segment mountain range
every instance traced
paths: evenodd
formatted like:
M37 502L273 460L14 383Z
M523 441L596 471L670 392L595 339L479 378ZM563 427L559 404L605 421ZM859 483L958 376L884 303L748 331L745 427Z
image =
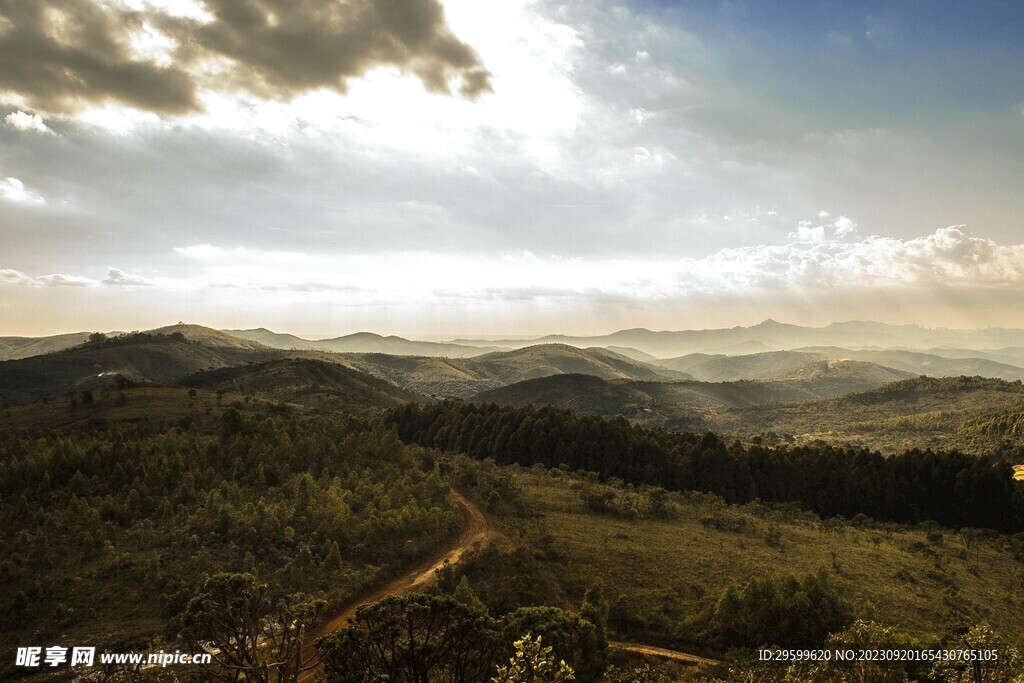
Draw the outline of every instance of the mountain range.
M541 343L562 343L577 346L627 347L660 358L669 358L694 353L725 353L731 355L774 350L792 350L812 346L838 346L850 349L880 349L927 350L933 348L977 349L995 352L1006 347L1024 348L1024 330L996 328L975 330L931 329L913 325L891 325L882 323L854 321L834 323L824 327L808 327L782 323L769 319L754 326L699 330L653 331L642 328L618 331L607 335L585 336L550 335L534 339L456 339L455 343L469 345L486 345L516 348Z
M731 347L753 353L691 353L662 359L635 346L583 347L562 343L544 343L493 352L478 346L470 356L443 356L449 345L364 334L337 338L339 349L373 349L377 343L398 351L431 350L435 355L299 348L300 338L266 332L242 337L227 331L183 323L109 338L81 333L45 338L6 338L1 348L18 357L0 361L0 405L10 406L66 396L64 403L108 387L185 387L216 396L227 395L315 410L363 410L447 398L515 405L553 405L605 416L622 416L639 424L689 430L710 430L745 438L847 441L887 449L914 443L945 447L953 445L978 452L1003 449L1024 439L1024 369L1005 360L1024 360L1023 350L1012 346L977 352L963 346L912 351L904 349L855 349L839 346L804 346L794 350L763 351L761 342L747 340Z

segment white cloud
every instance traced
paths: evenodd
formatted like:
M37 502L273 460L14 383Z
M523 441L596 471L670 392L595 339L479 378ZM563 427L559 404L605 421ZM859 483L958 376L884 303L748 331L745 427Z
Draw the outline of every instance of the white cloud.
M4 119L4 125L15 130L36 132L46 134L55 134L53 130L48 127L41 116L37 114L33 114L18 110L7 115Z
M54 286L61 287L65 286L74 287L82 287L96 284L95 280L81 276L60 274L43 275L35 279L37 284L45 286Z
M406 252L374 253L309 253L197 244L176 249L178 277L148 279L111 267L103 281L70 274L31 276L17 270L0 270L0 285L24 287L14 301L46 296L47 289L62 301L87 295L90 305L116 305L176 320L202 314L229 326L271 324L293 331L308 330L314 319L321 335L366 329L389 333L447 335L458 329L497 334L510 323L524 333L601 331L638 326L667 329L753 322L768 316L818 325L854 317L945 326L951 323L1012 325L1024 287L1024 244L1002 244L972 235L959 225L909 239L840 236L841 225L801 226L816 239L722 249L703 258L591 258L559 256L521 249L504 253L476 254ZM52 288L70 288L84 293L58 292Z
M801 221L798 225L796 231L789 233L789 238L801 242L822 243L825 239L825 230L824 226L814 226L808 221Z
M116 268L108 267L106 276L102 281L80 275L58 273L36 276L30 276L21 271L12 269L0 269L0 284L7 285L19 285L35 287L85 287L98 285L121 286L150 286L164 284L172 287L179 283L150 279L128 273Z
M991 240L972 236L959 226L940 229L929 235L905 240L870 235L858 241L845 241L837 229L835 238L824 237L824 227L810 228L802 225L798 235L812 235L821 239L800 239L787 245L771 246L765 245L723 250L705 259L687 261L679 277L702 282L703 286L713 289L737 289L749 287L793 287L813 290L822 288L931 286L943 287L953 284L966 287L1024 286L1024 245L1000 245Z
M0 283L7 284L31 284L32 280L22 272L11 269L0 269Z
M102 280L102 284L116 286L152 286L158 284L158 281L127 273L119 269L112 267L108 267L106 277Z
M0 178L0 199L16 202L41 204L45 203L45 199L37 193L31 190L26 188L23 182L17 178L11 177Z
M943 287L954 283L965 287L1024 286L1024 245L1003 245L967 234L962 227L942 228L929 235L906 240L873 236L849 242L853 221L842 216L828 234L825 226L799 225L793 242L781 245L762 245L724 249L701 259L593 259L538 256L530 252L491 256L409 253L335 256L222 248L205 244L177 249L179 255L205 269L194 285L263 290L321 292L333 297L342 291L354 301L417 304L485 299L566 298L583 300L609 298L642 301L684 300L695 295L741 295L755 297L783 288L805 290L810 298L825 291L851 288Z
M850 218L844 215L840 217L833 222L833 226L835 227L835 235L838 237L847 237L853 235L857 232L857 224Z
M96 284L96 280L76 275L54 274L31 277L20 271L11 269L0 269L0 284L9 285L18 285L36 287L58 287L71 286L76 287Z

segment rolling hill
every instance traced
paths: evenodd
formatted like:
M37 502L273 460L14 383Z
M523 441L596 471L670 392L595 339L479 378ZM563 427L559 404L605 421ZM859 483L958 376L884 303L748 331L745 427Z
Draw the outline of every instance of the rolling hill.
M565 344L542 344L515 350L491 353L478 357L471 362L494 373L503 375L509 378L516 377L516 381L558 374L585 374L607 379L630 379L660 381L668 379L693 379L688 374L669 368L661 368L642 361L635 360L612 350L595 347L581 349Z
M267 350L267 346L258 342L237 337L215 329L199 325L179 323L174 325L167 326L146 331L146 334L168 336L175 334L180 334L189 340L197 342L212 348L263 350Z
M642 328L618 331L607 335L583 336L550 335L536 339L493 339L489 340L459 339L454 341L461 344L500 346L508 348L518 348L540 343L561 343L582 347L598 346L605 347L615 346L632 348L659 358L671 358L694 353L745 353L770 350L790 350L813 346L838 346L857 349L899 348L917 350L936 348L956 348L985 350L1024 346L1024 330L995 328L976 330L929 329L914 325L890 325L882 323L855 321L833 323L823 327L807 327L782 323L769 319L753 326L703 330L653 331Z
M975 453L1024 447L1024 388L1019 381L1012 382L978 377L934 378L920 377L888 384L874 389L829 399L770 406L736 408L719 412L709 420L709 428L741 436L752 436L772 433L791 436L800 441L823 440L852 443L894 452L914 447L955 448Z
M723 355L693 354L654 362L662 367L686 372L701 381L714 382L779 379L803 375L811 374L829 359L827 355L820 353L806 353L791 351L776 351L739 355Z
M78 345L85 342L88 338L90 333L86 332L80 332L43 337L0 337L0 361L20 359L64 350Z
M172 383L180 377L201 371L280 357L281 351L259 350L228 346L214 347L188 340L179 335L173 336L134 334L97 343L91 343L58 352L16 360L0 362L0 404L22 403L62 395L70 391L83 391L112 385L120 378L133 382Z
M516 350L486 354L473 358L456 359L452 358L401 356L378 354L346 354L339 357L343 362L358 370L387 380L410 391L433 396L469 397L482 391L541 377L568 374L583 374L605 379L620 379L666 381L689 377L685 374L633 360L623 355L600 348L581 349L567 345L545 344Z
M222 332L233 337L253 341L272 348L295 350L315 350L339 353L377 353L393 355L418 356L431 356L457 358L477 356L496 349L449 343L415 341L396 336L383 336L368 332L361 332L331 339L309 340L288 334L275 333L264 328L243 330L223 330Z
M982 357L963 355L956 357L948 357L934 353L915 352L904 350L853 350L836 347L808 347L800 351L818 354L832 358L844 358L870 362L919 375L926 375L934 377L977 376L996 378L1011 381L1024 379L1024 368Z
M177 383L181 386L255 396L266 399L317 407L339 408L364 407L386 408L410 401L423 400L423 397L401 389L386 381L338 364L310 359L289 358L267 362L205 371L182 377Z
M804 376L780 380L722 382L715 383L692 381L657 382L626 380L605 381L599 378L579 375L554 376L530 380L477 394L472 401L516 405L556 405L583 412L607 416L619 415L647 425L680 429L701 430L710 428L719 413L732 408L758 406L836 396L884 384L907 375L869 364L848 361L844 362L823 362L817 371Z
M481 391L529 379L557 374L584 373L607 379L623 379L663 381L690 377L684 373L638 361L602 348L580 349L565 345L542 345L520 350L489 353L472 358L453 358L372 353L338 353L314 350L288 350L271 348L258 341L243 339L204 326L179 324L141 333L122 335L47 354L0 363L0 403L20 403L114 384L120 378L133 382L168 384L195 373L289 358L320 362L321 366L295 364L268 365L259 372L224 373L209 381L235 382L231 390L269 391L288 394L288 382L293 382L291 397L314 394L317 380L326 383L320 398L344 402L345 391L336 384L353 380L353 375L341 377L342 369L326 370L326 364L341 365L404 389L385 401L383 394L372 394L368 405L390 405L391 400L409 400L415 395L468 397Z

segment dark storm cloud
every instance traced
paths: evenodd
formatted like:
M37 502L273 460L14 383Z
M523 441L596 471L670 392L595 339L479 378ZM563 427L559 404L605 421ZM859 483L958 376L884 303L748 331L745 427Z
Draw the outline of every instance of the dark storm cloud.
M106 11L93 3L80 0L0 0L0 91L10 91L24 98L31 107L44 111L59 112L71 111L88 102L115 101L141 109L165 113L182 113L196 107L194 84L188 74L180 69L159 67L151 63L133 60L128 35L132 29L141 27L142 18L138 13Z
M472 49L449 32L439 0L205 0L204 6L214 20L207 22L157 13L128 11L86 0L0 0L0 91L13 92L39 111L70 113L85 105L113 101L160 114L178 114L198 109L197 87L230 88L275 97L290 97L311 89L328 88L344 93L348 80L378 66L392 66L416 75L430 91L449 93L454 83L463 96L473 98L490 89L489 75ZM163 66L138 58L131 46L132 35L149 24L176 42L171 65ZM215 83L204 83L189 69L210 58L228 60L227 74L219 74Z
M447 28L443 10L437 0L352 0L345 2L329 0L205 0L206 7L217 19L195 29L193 36L200 53L207 51L231 58L242 66L234 75L241 87L252 90L268 88L276 94L287 95L323 86L344 91L346 80L379 65L392 65L416 74L430 91L449 92L449 83L457 76L461 81L460 93L472 98L489 89L489 78L472 49L457 39Z

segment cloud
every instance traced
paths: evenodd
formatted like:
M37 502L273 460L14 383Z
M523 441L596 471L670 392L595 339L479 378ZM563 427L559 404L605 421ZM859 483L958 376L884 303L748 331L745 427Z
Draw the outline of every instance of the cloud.
M801 221L798 225L796 231L789 233L789 238L801 242L806 242L819 243L825 241L825 230L824 226L814 226L808 221Z
M158 284L157 281L127 273L119 269L112 267L108 267L106 276L102 281L102 285L121 286L152 286Z
M201 280L211 286L331 293L352 293L367 301L398 302L468 301L478 299L511 300L565 298L592 302L596 300L680 301L709 296L766 297L782 289L801 291L812 298L830 291L872 289L942 288L952 285L965 288L1024 287L1024 245L1003 245L968 234L961 225L940 229L931 234L907 240L874 236L850 241L852 220L844 216L827 226L799 225L793 243L729 248L700 259L632 259L540 257L530 252L500 256L463 257L436 253L390 253L386 257L353 255L327 256L200 245L176 249L177 255L204 268Z
M45 203L45 199L40 195L32 190L26 189L24 183L17 178L11 177L0 178L0 199L16 202L40 204Z
M31 2L0 0L0 19L9 25L8 30L0 35L0 89L15 93L34 109L49 112L71 112L88 103L115 101L137 108L166 113L182 113L197 108L195 85L189 74L181 68L167 68L133 58L129 37L133 29L142 28L142 13L120 9L110 4L83 0L38 0Z
M53 130L48 127L41 116L37 114L31 114L18 110L7 115L4 119L4 124L8 127L15 130L36 132L46 134L55 134Z
M704 259L686 261L678 276L681 281L699 283L705 289L781 288L788 287L808 290L875 287L887 288L908 286L942 288L952 285L967 287L1024 287L1024 244L1001 245L992 240L972 236L961 226L942 228L929 235L908 239L870 236L857 241L845 241L843 237L852 233L843 229L853 223L848 219L835 229L835 237L826 237L824 226L798 228L798 236L812 235L814 239L803 239L784 245L764 245L722 250Z
M114 267L108 267L106 277L102 280L96 280L85 276L59 273L33 277L15 269L0 269L0 284L13 285L21 285L39 287L63 287L67 286L78 287L101 285L110 286L153 286L161 284L173 286L174 282L154 280L127 273Z
M80 276L60 274L53 274L41 276L35 279L35 283L44 286L54 286L61 287L65 286L74 287L81 287L95 285L95 280Z
M35 277L31 277L20 271L11 269L0 269L0 284L9 285L18 285L36 287L62 287L66 286L77 287L93 285L96 281L82 276L59 274L52 274Z
M853 220L846 216L842 216L833 222L833 225L835 229L835 235L838 237L846 237L854 235L857 231L857 225Z
M193 29L193 34L206 50L232 60L243 68L232 73L237 84L250 91L268 90L277 95L289 95L321 87L344 91L346 80L377 66L394 66L417 75L430 91L449 93L451 80L460 79L460 93L472 98L489 89L489 76L470 47L457 39L447 28L443 9L437 0L387 1L353 0L344 3L319 0L205 0L216 20Z
M160 114L182 114L201 109L198 94L201 89L246 91L267 97L286 98L320 88L346 92L347 81L378 67L394 67L418 77L429 91L450 93L454 84L464 97L474 98L490 89L490 76L473 50L450 32L439 0L378 1L363 0L204 0L204 13L181 12L154 2L130 2L126 0L0 0L0 45L0 91L9 91L35 110L53 113L73 113L93 105L115 103Z
M23 273L19 271L11 269L0 269L0 283L7 284L32 284L33 280Z
M69 274L30 276L19 270L0 270L0 285L23 288L11 301L31 311L25 301L58 301L54 320L64 320L68 301L87 293L90 305L118 307L177 320L200 311L209 316L239 315L246 325L266 323L269 316L288 329L300 329L311 320L331 320L342 329L397 329L411 335L421 326L443 336L462 324L482 332L499 330L511 320L534 333L637 326L679 329L680 311L686 311L687 326L761 319L767 315L819 324L850 317L946 325L953 321L1013 325L1024 290L1024 244L1005 244L973 235L958 225L909 239L843 236L834 224L804 227L822 239L722 249L703 258L569 258L526 251L468 254L414 251L382 253L276 251L200 244L175 249L181 275L150 280L110 267L104 280Z

